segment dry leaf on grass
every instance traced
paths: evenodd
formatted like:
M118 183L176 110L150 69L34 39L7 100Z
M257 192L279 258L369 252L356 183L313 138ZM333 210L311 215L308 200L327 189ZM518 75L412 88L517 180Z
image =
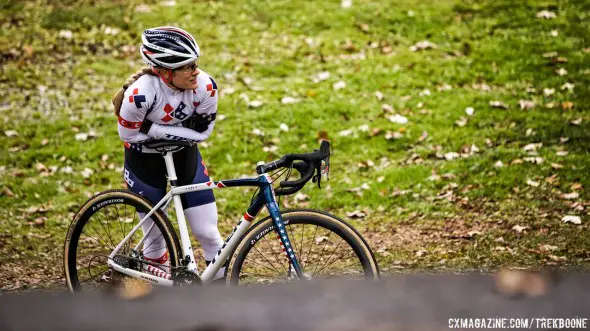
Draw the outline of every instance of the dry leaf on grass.
M567 215L563 217L562 220L565 223L570 223L578 225L581 224L581 219L579 216L571 215Z

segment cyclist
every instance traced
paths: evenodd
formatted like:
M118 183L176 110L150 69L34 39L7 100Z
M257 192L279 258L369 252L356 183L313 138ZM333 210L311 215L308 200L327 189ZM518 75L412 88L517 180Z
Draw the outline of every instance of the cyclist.
M183 140L199 142L208 138L213 130L217 111L218 97L216 82L205 72L199 69L198 62L201 52L195 40L188 32L176 27L163 26L145 30L142 34L141 56L148 66L131 76L113 98L113 103L118 120L118 131L120 138L124 141L125 153L124 178L130 190L142 195L154 204L163 198L166 192L166 169L163 156L143 145L150 140ZM182 200L185 216L189 223L193 233L202 245L207 263L212 260L223 244L217 225L218 219L215 198L211 190L183 194ZM210 181L207 169L196 144L190 148L186 148L173 154L179 186ZM155 226L147 237L144 247L144 258L157 263L166 264L168 257L164 240L159 231ZM152 222L145 222L142 226L144 233L150 228ZM221 268L214 278L222 278L225 268ZM147 270L154 273L162 272L148 265Z

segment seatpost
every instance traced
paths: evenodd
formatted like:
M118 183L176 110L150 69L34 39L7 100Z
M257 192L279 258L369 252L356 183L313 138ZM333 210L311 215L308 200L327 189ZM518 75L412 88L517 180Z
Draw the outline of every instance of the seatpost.
M168 179L172 187L176 187L177 185L177 177L174 164L173 158L173 154L171 153L163 153L164 161L165 159L165 164L166 166Z
M184 261L187 265L188 270L198 273L197 266L191 244L190 236L188 230L180 195L175 195L173 198L181 240ZM172 188L177 187L177 178L173 158L173 153L163 153L163 155L165 162L169 181Z

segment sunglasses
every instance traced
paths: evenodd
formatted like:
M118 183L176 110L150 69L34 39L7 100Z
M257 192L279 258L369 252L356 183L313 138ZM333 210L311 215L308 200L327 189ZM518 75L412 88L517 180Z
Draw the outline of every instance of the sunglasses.
M176 70L184 73L187 74L194 72L198 67L198 63L196 62L194 62L194 63L183 66L176 69Z

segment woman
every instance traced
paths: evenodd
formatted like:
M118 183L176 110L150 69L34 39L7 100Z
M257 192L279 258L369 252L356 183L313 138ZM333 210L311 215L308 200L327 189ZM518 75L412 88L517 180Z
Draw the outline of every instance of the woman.
M166 192L166 168L162 155L145 147L145 143L151 140L183 140L199 142L208 138L214 128L217 109L218 96L216 83L208 74L198 68L200 50L195 40L187 31L174 27L157 27L143 31L140 54L148 66L130 77L113 99L113 103L118 120L118 132L125 145L125 155L124 178L129 189L145 197L154 204L163 198ZM217 209L214 196L211 190L183 194L182 201L185 215L195 236L202 245L206 261L211 261L223 244L217 225ZM174 158L179 186L210 181L208 173L197 146L174 153ZM144 245L144 259L167 265L168 256L165 243L158 228L154 228L149 234ZM156 274L162 271L149 266L147 270ZM150 229L151 222L142 225L144 232ZM214 278L222 278L224 271L223 267Z

